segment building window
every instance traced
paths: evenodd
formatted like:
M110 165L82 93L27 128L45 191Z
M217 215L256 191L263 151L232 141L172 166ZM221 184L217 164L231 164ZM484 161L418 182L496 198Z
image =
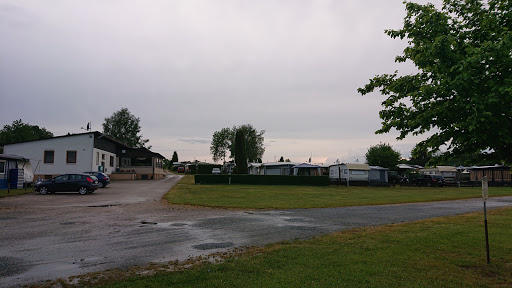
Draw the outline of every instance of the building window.
M110 167L114 167L114 157L112 156L110 156Z
M4 161L0 161L0 174L5 174L5 163Z
M44 163L48 163L53 164L54 162L54 151L47 150L45 151L44 152Z
M77 151L67 151L66 156L66 163L69 164L75 164L77 161Z
M106 155L104 154L102 154L102 160L105 160L106 159Z
M354 175L365 175L366 173L366 171L362 170L351 170L351 174Z
M99 152L97 152L96 159L96 165L99 165Z

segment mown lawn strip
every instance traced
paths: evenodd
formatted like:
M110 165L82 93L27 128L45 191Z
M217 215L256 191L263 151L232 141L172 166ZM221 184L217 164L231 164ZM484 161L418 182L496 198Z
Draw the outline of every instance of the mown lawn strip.
M454 187L362 187L328 186L324 187L314 186L257 185L201 185L193 183L193 176L187 175L170 191L164 197L169 203L183 205L195 205L213 207L249 209L282 209L338 207L376 205L438 201L455 200L481 197L481 188L477 187L458 188ZM490 187L489 196L512 196L512 187Z

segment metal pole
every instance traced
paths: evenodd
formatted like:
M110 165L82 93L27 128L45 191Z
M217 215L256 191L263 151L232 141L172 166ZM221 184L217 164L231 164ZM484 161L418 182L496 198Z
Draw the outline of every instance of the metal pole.
M8 194L10 194L10 169L7 169L7 186Z
M489 265L490 261L490 254L489 247L488 230L488 224L486 210L486 201L484 201L484 208L485 226L485 230L486 246L486 250L487 262Z
M487 262L489 265L490 261L489 243L488 236L488 225L487 220L486 205L486 201L488 198L488 180L487 176L483 176L485 177L482 177L482 195L484 203L485 231L486 244Z
M339 171L337 172L339 172L338 174L339 178L338 176L337 186L339 186L341 182L341 167L338 167Z

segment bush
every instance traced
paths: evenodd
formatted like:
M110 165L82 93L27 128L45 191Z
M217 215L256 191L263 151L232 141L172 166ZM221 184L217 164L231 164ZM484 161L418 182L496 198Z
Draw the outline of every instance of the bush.
M198 171L198 173L196 171L196 165L193 164L189 166L190 172L188 173L192 174L211 174L213 168L220 168L222 171L222 165L218 164L201 164L197 165Z
M231 183L234 184L259 185L297 185L320 186L329 186L329 176L299 176L277 175L228 175L222 174L224 175L195 175L195 184L229 184L229 177L231 177Z

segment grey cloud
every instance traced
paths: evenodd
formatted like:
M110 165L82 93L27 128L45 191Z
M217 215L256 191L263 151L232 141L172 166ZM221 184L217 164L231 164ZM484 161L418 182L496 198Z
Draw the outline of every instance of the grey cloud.
M184 142L190 144L210 144L211 142L210 140L196 139L178 139L178 141Z

